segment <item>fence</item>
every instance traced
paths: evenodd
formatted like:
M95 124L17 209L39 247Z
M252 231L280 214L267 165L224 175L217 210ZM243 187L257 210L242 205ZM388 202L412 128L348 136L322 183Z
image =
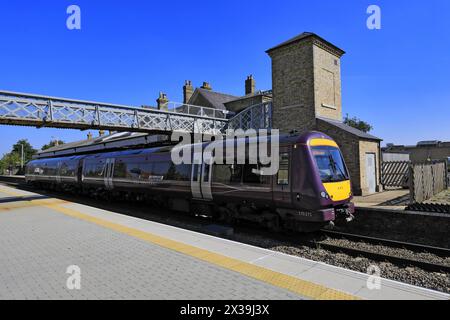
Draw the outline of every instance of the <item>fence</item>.
M410 161L390 161L388 162L382 162L382 171L381 182L384 188L389 187L396 187L409 188L409 173Z
M410 199L411 203L420 203L429 199L438 193L444 190L448 187L447 182L447 165L445 161L438 162L419 164L412 164L410 167L409 177L410 183Z

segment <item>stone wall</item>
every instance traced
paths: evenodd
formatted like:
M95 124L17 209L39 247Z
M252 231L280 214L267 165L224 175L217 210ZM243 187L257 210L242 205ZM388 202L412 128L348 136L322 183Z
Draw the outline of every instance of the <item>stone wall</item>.
M314 60L314 83L315 105L316 115L340 121L342 120L341 86L340 58L333 54L314 44L313 50Z
M282 132L289 132L294 129L301 131L308 130L315 126L314 92L313 53L312 39L300 42L279 48L269 53L272 59L273 113L273 127L278 129Z
M264 95L258 94L260 95L253 95L244 97L238 100L236 100L225 103L226 109L237 113L251 106L252 106L266 102L273 100L269 97Z
M440 160L445 159L450 156L450 143L445 143L449 145L446 146L434 147L425 148L427 147L418 147L414 149L411 150L411 156L410 154L411 161L416 162L424 162L428 160L428 159L433 160Z
M353 233L367 236L383 238L406 242L410 242L433 246L450 248L450 243L447 238L450 232L450 216L447 214L414 212L404 211L395 211L367 208L357 208L355 215L355 220L349 223L338 225L336 229L338 231Z

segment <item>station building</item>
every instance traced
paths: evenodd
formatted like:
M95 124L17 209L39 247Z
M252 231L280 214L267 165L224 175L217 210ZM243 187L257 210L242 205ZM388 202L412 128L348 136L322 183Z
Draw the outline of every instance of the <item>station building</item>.
M324 132L336 140L342 151L350 173L353 184L353 194L358 195L366 195L381 191L381 139L344 124L342 115L341 72L341 58L346 52L314 33L305 32L266 51L272 62L272 90L262 91L256 90L256 80L250 74L245 81L245 94L240 96L214 91L210 83L206 82L200 87L194 88L192 82L187 80L183 88L183 103L186 104L223 110L232 114L238 114L250 107L267 102L272 102L272 118L273 128L278 129L283 133L289 133L295 130L299 132L310 130L316 130ZM157 100L157 109L166 109L169 101L167 94L161 92ZM143 140L142 136L129 137L135 140ZM53 149L46 152L58 151L58 149ZM103 138L98 144L102 145ZM92 141L86 143L92 145Z

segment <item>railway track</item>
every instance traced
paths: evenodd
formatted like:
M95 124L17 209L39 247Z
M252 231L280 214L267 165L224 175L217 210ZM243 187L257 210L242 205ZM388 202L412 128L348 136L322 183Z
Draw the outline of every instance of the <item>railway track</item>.
M370 250L365 250L353 247L330 243L323 241L316 241L315 245L320 248L337 253L344 253L348 255L356 257L359 256L378 261L384 261L405 267L417 267L427 271L436 272L441 272L450 273L450 265L433 263L417 259L412 259L390 254L382 253ZM345 239L354 242L362 242L374 245L379 245L391 248L406 249L418 253L428 253L436 255L443 258L450 257L450 249L429 246L392 240L363 236L327 230L321 230L323 234L332 238Z
M328 230L320 230L324 235L335 238L347 239L353 241L357 241L364 242L377 245L383 245L391 247L401 248L409 250L416 252L426 252L434 254L441 257L450 257L450 249L419 244L379 238L359 235L341 232Z
M425 253L435 255L442 258L450 257L450 249L392 240L378 238L327 230L322 230L314 234L276 234L249 226L243 226L236 227L236 231L246 233L255 233L263 237L267 237L287 244L291 244L295 246L306 246L312 248L322 249L334 253L342 253L354 257L363 257L372 260L382 262L388 262L396 266L403 267L416 267L426 271L442 273L450 273L450 265L430 262L420 259L407 258L400 255L396 255L395 252L403 249L411 251L415 254ZM372 250L368 250L357 248L356 243L363 243L375 246ZM341 239L348 240L350 243L346 245L330 243L330 239ZM378 252L376 246L382 246L392 252L391 254ZM327 238L323 239L325 235Z

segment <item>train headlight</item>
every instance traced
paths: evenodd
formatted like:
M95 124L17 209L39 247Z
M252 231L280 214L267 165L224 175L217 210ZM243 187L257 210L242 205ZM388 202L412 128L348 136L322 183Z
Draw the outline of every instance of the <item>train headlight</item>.
M329 199L329 197L328 193L323 191L324 192L320 192L322 193L320 194L322 198Z

